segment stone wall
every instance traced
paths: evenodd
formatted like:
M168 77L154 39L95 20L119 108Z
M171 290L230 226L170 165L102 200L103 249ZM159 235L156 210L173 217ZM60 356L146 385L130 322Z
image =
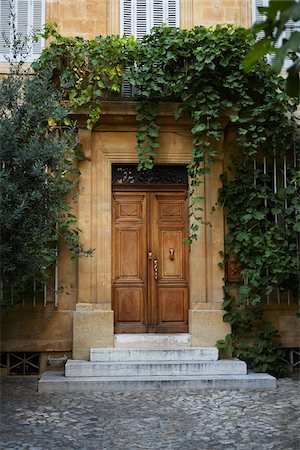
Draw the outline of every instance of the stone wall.
M84 117L78 117L81 139L86 156L80 167L82 173L79 196L76 211L79 215L79 225L83 232L82 239L86 246L96 248L94 257L71 262L66 252L62 252L59 264L59 285L67 288L59 295L57 308L51 303L46 306L17 305L2 317L2 351L69 351L73 349L75 358L87 358L89 346L111 346L113 341L113 315L111 304L111 162L137 162L135 150L135 133L136 127L134 103L116 103L105 106L101 120L92 133L84 128ZM229 326L222 321L222 279L224 275L218 264L220 260L219 251L223 249L224 224L222 212L220 208L211 216L211 207L215 204L220 183L219 176L224 166L224 158L232 149L232 143L229 139L220 141L218 157L211 175L206 177L206 183L199 190L206 200L204 213L213 226L203 228L197 241L193 244L190 255L190 303L189 322L193 345L211 346L230 331ZM100 34L119 33L119 0L47 0L46 18L48 22L57 22L59 31L65 35L91 38ZM188 28L198 25L213 25L217 23L233 23L249 27L251 23L251 0L181 0L181 26ZM162 163L188 163L191 153L190 124L184 121L176 122L172 119L172 105L166 105L159 117L161 147L156 161ZM283 334L286 345L297 345L297 335L290 330L294 315L280 310L280 318L277 310L270 313ZM7 65L0 63L0 73L7 71Z

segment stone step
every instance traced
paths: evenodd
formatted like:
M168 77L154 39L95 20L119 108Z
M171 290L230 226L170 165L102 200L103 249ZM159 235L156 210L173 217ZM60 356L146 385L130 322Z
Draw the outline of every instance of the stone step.
M90 361L112 362L113 361L117 362L140 361L194 361L214 361L218 360L218 350L215 348L189 347L191 348L163 348L165 349L153 348L144 349L138 348L90 348Z
M120 377L65 377L64 373L49 371L44 373L38 384L38 391L41 393L70 392L88 392L99 391L106 392L111 391L118 392L133 391L170 390L174 389L187 390L216 389L248 389L263 390L276 388L277 384L275 378L267 374L252 373L245 375L207 375L199 376L194 375L190 376L173 376L172 378L164 376L137 376L128 378Z
M191 334L187 333L166 334L160 333L144 333L139 334L118 334L114 335L114 347L117 348L174 348L191 347Z
M229 360L207 361L153 361L105 362L68 360L65 366L65 377L100 377L121 376L125 377L138 376L161 376L200 375L212 375L221 374L232 375L234 374L243 375L247 374L247 368L246 363L237 359L227 359Z

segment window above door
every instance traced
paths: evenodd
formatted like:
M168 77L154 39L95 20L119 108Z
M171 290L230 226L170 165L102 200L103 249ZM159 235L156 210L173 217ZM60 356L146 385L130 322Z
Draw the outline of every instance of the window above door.
M40 38L33 42L30 38L36 31L36 30L41 28L45 22L45 0L14 0L11 2L8 0L0 0L0 61L5 61L10 60L13 56L13 34L15 29L15 36L17 39L19 48L23 48L24 52L20 55L18 57L26 62L30 62L39 56L44 46L44 40ZM12 4L13 10L10 9L10 2Z
M172 27L180 27L180 0L121 0L120 7L120 11L121 15L120 20L120 34L127 36L133 35L137 38L141 38L145 35L149 33L154 26L159 26L163 24Z
M262 22L266 20L266 16L257 9L260 7L268 7L271 0L252 0L252 25L256 22ZM286 39L290 38L293 31L299 31L300 27L300 21L296 22L292 20L288 20L286 23L285 29L282 33L280 37L276 42L275 47L281 47ZM286 57L283 65L283 69L287 69L289 67L293 64L292 60L288 57ZM264 32L260 31L257 35L257 40L261 40L264 36ZM272 63L273 56L269 54L267 57L268 63Z

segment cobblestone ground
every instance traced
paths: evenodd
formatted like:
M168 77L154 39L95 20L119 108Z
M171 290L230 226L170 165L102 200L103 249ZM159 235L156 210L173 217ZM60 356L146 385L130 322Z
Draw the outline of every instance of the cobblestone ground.
M136 449L145 450L184 450L255 449L300 450L299 429L300 384L298 380L289 378L278 380L278 390L260 391L217 391L213 390L191 391L171 391L138 393L121 393L37 394L37 379L16 379L8 378L1 381L1 449L14 450L28 449L33 450L79 449L116 450Z

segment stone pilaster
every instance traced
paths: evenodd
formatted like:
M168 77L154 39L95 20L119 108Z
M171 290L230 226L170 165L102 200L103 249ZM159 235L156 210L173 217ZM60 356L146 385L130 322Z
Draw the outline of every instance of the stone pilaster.
M107 21L106 25L107 29L107 35L118 34L116 35L120 34L120 1L118 0L109 0L107 3Z

